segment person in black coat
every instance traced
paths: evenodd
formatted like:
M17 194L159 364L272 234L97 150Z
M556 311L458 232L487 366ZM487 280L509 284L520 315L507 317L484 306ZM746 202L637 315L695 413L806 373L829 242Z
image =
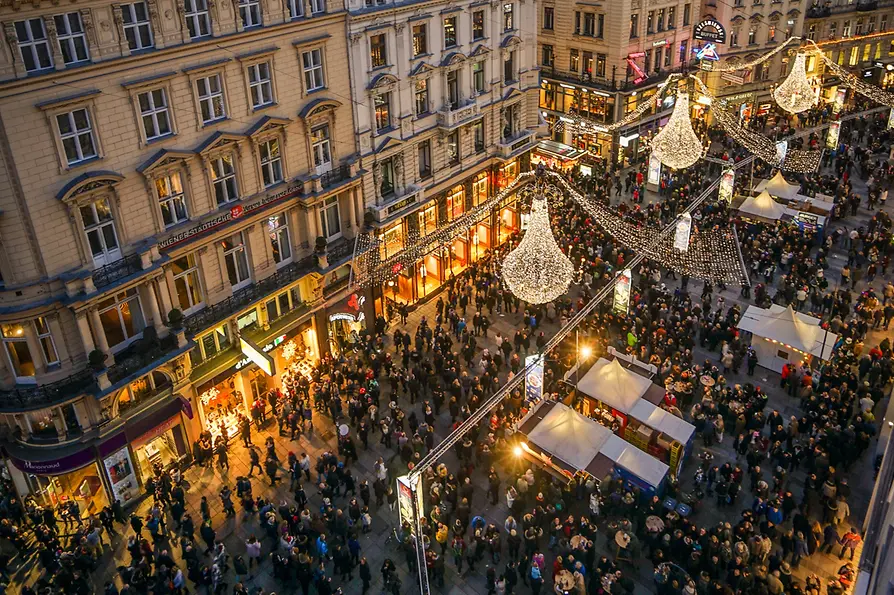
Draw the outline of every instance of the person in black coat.
M362 557L360 561L359 568L359 575L363 585L362 595L365 595L368 591L370 586L371 580L371 571L368 563L365 557Z

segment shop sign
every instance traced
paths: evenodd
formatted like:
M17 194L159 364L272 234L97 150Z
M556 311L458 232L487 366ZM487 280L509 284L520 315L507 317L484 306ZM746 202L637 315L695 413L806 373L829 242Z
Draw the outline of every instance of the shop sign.
M544 358L543 354L539 354L525 357L525 367L527 371L525 377L525 395L527 403L533 403L538 401L542 398L543 392Z
M674 242L674 248L679 251L686 252L688 251L692 224L692 218L689 213L685 213L677 220Z
M661 47L666 45L669 43L667 39L662 40L656 41L652 43L652 47Z
M39 475L58 475L81 468L88 464L95 462L95 451L91 448L86 448L77 452L60 458L43 461L27 460L20 459L10 454L9 458L16 468L24 472Z
M389 216L416 202L421 194L415 193L387 207L386 211Z
M148 431L139 436L131 441L131 447L136 448L147 443L162 434L178 425L181 421L178 412L178 414L169 418L165 421Z
M262 349L263 353L268 353L277 347L285 341L288 335L288 333L276 337L272 340L264 345ZM246 357L235 364L234 369L239 370L250 364L253 360L249 357Z
M613 301L613 310L617 313L624 315L628 314L632 275L630 269L624 269L615 279Z
M730 72L724 72L720 75L722 79L735 84L744 84L745 80L744 76L736 75Z
M728 168L722 173L718 191L718 197L719 201L729 204L732 202L734 188L735 174L735 170L732 168Z
M628 136L623 136L623 135L619 137L619 142L622 147L628 147L631 141L636 139L639 137L639 133L633 133Z
M125 433L127 438L132 444L142 439L151 434L160 426L165 424L173 419L179 421L179 414L182 410L182 401L178 398L173 399L163 406L149 414L130 421L125 427ZM147 440L155 436L148 436Z
M178 394L178 399L180 400L182 409L184 413L188 419L193 419L194 413L191 401L182 396L183 395Z
M724 27L716 19L708 18L698 23L693 30L693 35L694 39L721 44L726 44L726 32Z
M416 526L416 521L413 514L413 498L415 493L417 514L421 517L424 516L422 496L420 483L418 478L413 486L408 475L397 477L397 485L399 516L401 524L405 522L409 523L412 533L415 534Z
M139 495L139 491L131 457L129 449L125 446L109 457L104 458L103 463L111 485L114 498L118 500L123 504L128 502Z
M276 372L275 361L264 350L251 340L240 335L240 345L242 353L251 361L254 363L269 376L274 376Z
M839 138L840 132L840 122L831 122L827 135L826 142L826 147L830 149L836 149L838 145Z
M698 60L715 62L719 60L719 54L714 43L708 43L700 48L693 48L693 52L695 53Z
M268 205L297 195L303 191L303 185L294 185L276 193L266 195L252 203L234 206L227 211L203 222L196 226L173 235L158 243L159 250L164 250L195 236L201 235L218 227Z
M346 305L349 310L348 312L339 312L331 314L329 317L330 322L336 321L361 322L365 320L365 315L362 310L366 300L365 296L354 293L349 297Z

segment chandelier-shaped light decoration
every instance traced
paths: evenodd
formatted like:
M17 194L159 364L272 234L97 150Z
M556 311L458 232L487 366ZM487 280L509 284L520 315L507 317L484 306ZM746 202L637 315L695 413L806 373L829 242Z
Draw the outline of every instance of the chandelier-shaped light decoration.
M778 105L790 113L800 113L812 108L817 102L817 95L807 78L805 66L806 57L805 53L798 53L795 58L794 64L785 81L774 90L773 95Z
M690 121L689 98L688 93L678 92L674 109L667 123L652 141L652 151L664 165L676 169L682 169L693 165L703 154L703 145L693 129Z
M529 303L538 304L550 302L566 292L572 280L574 268L569 258L562 253L551 230L548 207L545 196L539 192L534 195L528 227L520 244L506 256L502 264L502 276L511 292L519 298Z

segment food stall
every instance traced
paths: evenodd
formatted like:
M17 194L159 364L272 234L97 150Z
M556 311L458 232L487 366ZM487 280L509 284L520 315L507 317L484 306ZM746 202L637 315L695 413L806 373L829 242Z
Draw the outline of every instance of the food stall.
M757 353L759 365L780 373L785 363L809 362L815 358L825 361L830 361L834 346L838 340L838 335L820 327L820 319L794 311L791 306L784 307L774 304L768 309L749 306L738 323L738 329L751 333L751 345Z

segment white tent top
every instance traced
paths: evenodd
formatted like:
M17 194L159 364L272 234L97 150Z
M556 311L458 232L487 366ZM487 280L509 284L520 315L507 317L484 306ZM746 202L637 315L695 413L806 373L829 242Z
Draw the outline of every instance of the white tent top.
M669 467L657 459L617 436L612 434L609 439L602 448L602 453L615 463L654 487L658 487L667 475Z
M665 434L674 440L685 446L689 442L695 431L695 427L691 424L660 407L641 399L634 407L630 415L646 425Z
M591 397L625 414L629 414L636 402L644 395L651 385L651 380L627 369L619 363L618 359L608 360L600 358L578 383L578 390Z
M828 361L831 357L833 347L838 340L838 336L821 328L819 319L795 311L789 306L785 308L773 304L769 310L750 305L737 325L739 329L751 332L753 335L777 342L783 345Z
M613 435L611 431L595 421L578 413L562 403L557 403L528 435L528 440L557 458L578 470L585 469Z
M766 190L770 195L788 199L793 199L800 189L800 184L791 184L786 181L781 172L779 169L772 179L761 181L754 189L759 192Z
M773 220L779 220L786 211L784 206L776 202L765 189L757 197L748 197L738 209L740 213L756 216L766 219Z

